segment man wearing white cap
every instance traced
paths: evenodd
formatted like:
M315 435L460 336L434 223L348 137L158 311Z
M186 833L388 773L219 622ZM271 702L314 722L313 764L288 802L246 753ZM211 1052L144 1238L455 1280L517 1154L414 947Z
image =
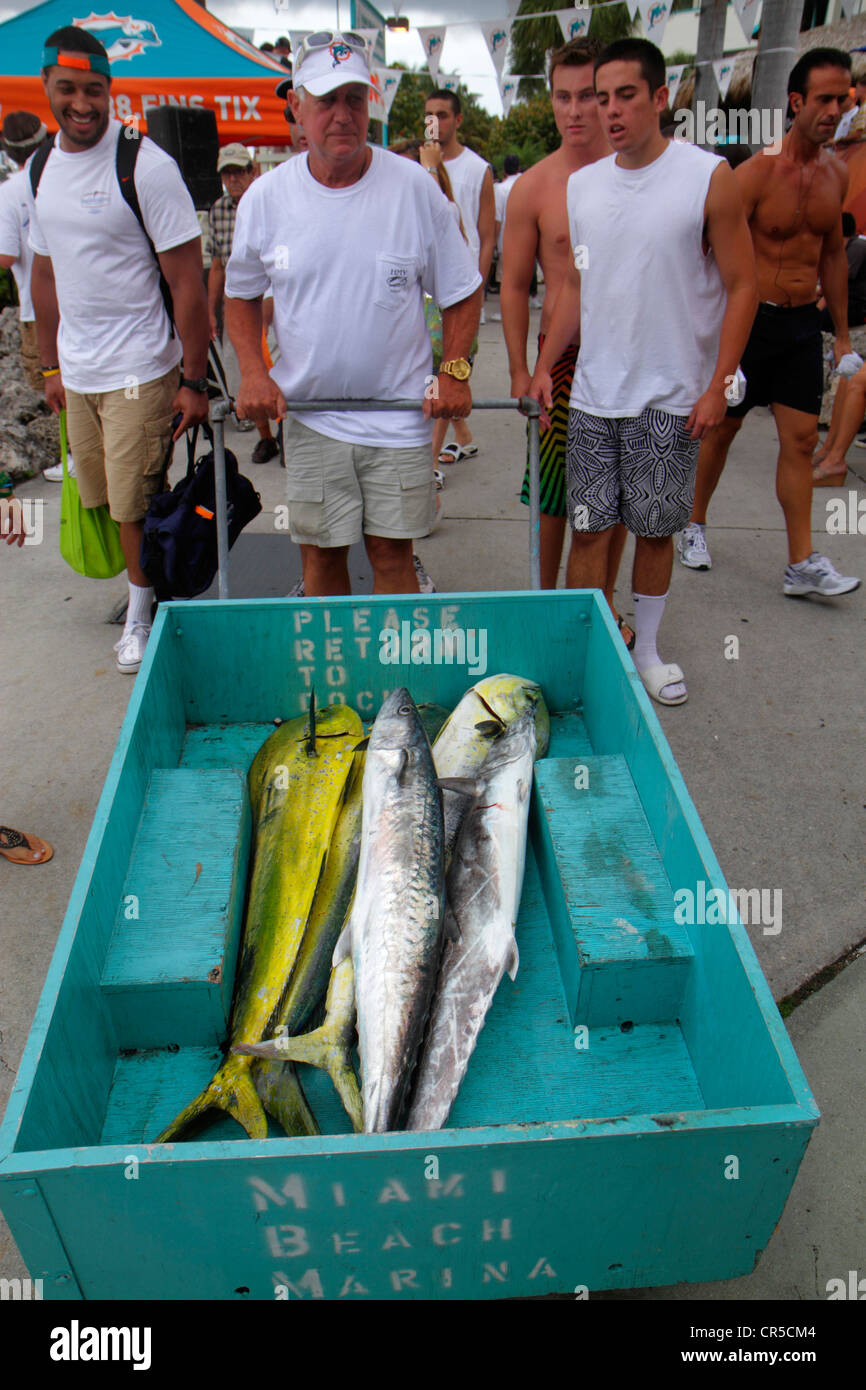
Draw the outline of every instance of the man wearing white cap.
M298 46L289 103L308 140L308 152L278 167L251 187L239 208L226 285L226 323L242 369L237 413L258 419L283 417L287 399L416 399L419 411L326 411L290 416L286 428L289 528L302 553L305 593L310 596L351 592L347 564L348 548L363 537L373 569L375 592L417 592L411 539L429 532L434 502L430 418L464 418L471 408L468 355L480 315L482 278L437 183L420 166L367 143L369 72L366 41L358 34L328 32L310 35ZM425 290L443 310L443 363L437 378L430 377L432 354L422 304ZM269 375L261 354L261 298L271 284L274 297L274 328L281 356Z

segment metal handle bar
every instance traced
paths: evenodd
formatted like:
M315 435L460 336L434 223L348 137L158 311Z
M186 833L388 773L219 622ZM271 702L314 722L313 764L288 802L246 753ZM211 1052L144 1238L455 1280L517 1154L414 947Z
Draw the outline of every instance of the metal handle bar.
M533 589L541 589L540 553L539 404L532 397L473 399L472 410L520 409L526 417L529 442L530 507L530 582ZM218 589L220 599L229 598L228 575L228 538L223 420L234 409L234 403L227 398L212 402L210 414L214 425L215 493L219 568ZM368 399L323 399L302 401L286 400L287 411L294 413L333 411L368 412L402 410L420 411L424 406L415 399L382 400Z

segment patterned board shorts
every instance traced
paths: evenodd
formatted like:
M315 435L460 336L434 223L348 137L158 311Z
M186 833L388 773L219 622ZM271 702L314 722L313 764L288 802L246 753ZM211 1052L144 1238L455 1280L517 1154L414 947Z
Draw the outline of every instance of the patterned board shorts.
M553 404L550 414L551 427L540 435L539 460L540 488L540 510L543 514L561 517L567 516L566 493L566 445L569 417L569 400L578 351L577 346L570 344L556 362L551 373ZM527 461L520 500L528 506L530 499L529 465ZM540 335L538 341L539 353L544 341L544 336Z
M568 514L574 531L601 532L621 521L635 535L658 538L674 534L688 523L692 510L699 444L686 433L686 417L647 407L638 417L603 418L573 408L570 412L567 448Z

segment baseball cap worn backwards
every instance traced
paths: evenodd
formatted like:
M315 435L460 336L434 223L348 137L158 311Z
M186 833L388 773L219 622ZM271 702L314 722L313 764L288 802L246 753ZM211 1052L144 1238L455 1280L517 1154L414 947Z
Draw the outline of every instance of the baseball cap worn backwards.
M364 40L359 40L359 44L351 43L340 32L329 36L331 41L321 46L307 46L311 40L302 41L296 56L293 76L295 89L302 87L313 96L321 97L341 86L353 83L373 84L365 54L365 48L360 47ZM316 35L310 38L315 41Z
M59 49L55 46L46 46L42 50L42 69L44 70L52 66L58 66L87 71L95 71L111 79L111 69L107 55L79 52L67 52Z
M231 143L222 148L218 157L217 168L219 173L227 167L231 167L245 169L251 167L252 161L248 151L241 143Z

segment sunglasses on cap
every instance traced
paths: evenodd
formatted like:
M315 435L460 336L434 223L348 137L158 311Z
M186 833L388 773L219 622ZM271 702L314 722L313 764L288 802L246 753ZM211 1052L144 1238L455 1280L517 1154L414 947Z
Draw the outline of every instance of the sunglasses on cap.
M328 48L332 43L342 43L352 51L366 54L369 48L367 41L363 36L351 31L320 31L305 36L299 41L295 58L295 70L299 67L308 53L324 48Z

